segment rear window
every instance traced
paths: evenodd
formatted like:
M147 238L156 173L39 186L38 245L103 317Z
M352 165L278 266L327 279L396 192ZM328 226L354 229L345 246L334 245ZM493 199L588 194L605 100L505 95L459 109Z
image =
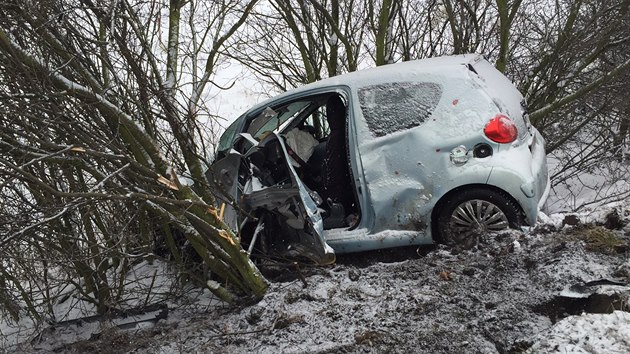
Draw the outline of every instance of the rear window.
M412 128L418 126L428 119L437 105L442 95L442 89L440 84L424 82L398 82L368 86L361 88L358 92L361 110L370 131L377 137Z

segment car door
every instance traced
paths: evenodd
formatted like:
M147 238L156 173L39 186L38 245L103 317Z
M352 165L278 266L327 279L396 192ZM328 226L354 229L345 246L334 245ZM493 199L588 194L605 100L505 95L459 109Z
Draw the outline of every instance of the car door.
M317 194L310 190L299 177L295 167L291 164L287 147L282 136L277 132L283 125L292 123L289 118L278 116L283 113L297 115L308 106L303 100L291 102L282 106L263 110L264 120L254 120L249 124L244 125L245 133L235 140L234 148L221 159L213 164L207 175L219 192L224 196L221 208L225 222L240 233L250 233L240 235L253 247L248 247L251 252L260 246L267 253L273 253L279 257L298 258L305 258L317 264L329 264L335 261L334 251L324 242L322 218L317 205L322 203ZM230 199L238 204L229 204ZM256 227L247 227L256 222Z
M432 183L428 180L433 177L423 164L424 156L428 155L427 147L422 144L428 139L418 127L429 119L441 96L441 89L439 85L429 82L387 82L368 84L360 87L353 93L354 99L353 111L356 125L357 143L365 180L374 217L371 233L376 233L386 230L401 230L424 234L429 223L430 209L429 202L432 196Z
M306 259L317 264L329 264L335 261L334 251L326 243L323 236L323 223L318 205L322 202L317 194L309 189L299 177L295 168L290 162L288 151L283 138L278 133L272 133L261 141L259 147L248 159L252 171L259 171L253 173L243 189L241 205L245 212L258 218L259 222L254 231L263 229L264 244L267 255L288 258ZM252 242L258 242L256 235L252 235Z

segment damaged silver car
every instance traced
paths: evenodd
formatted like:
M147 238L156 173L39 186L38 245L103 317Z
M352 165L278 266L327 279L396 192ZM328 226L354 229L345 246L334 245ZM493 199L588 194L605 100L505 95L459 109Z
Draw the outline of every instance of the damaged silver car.
M255 106L237 119L221 137L215 162L206 176L223 194L222 216L229 225L239 232L244 246L251 253L282 258L301 258L320 264L334 263L335 254L438 242L470 247L486 232L534 224L540 207L545 201L549 189L544 140L528 120L523 97L509 80L479 55L461 55L400 63L333 77L289 91Z

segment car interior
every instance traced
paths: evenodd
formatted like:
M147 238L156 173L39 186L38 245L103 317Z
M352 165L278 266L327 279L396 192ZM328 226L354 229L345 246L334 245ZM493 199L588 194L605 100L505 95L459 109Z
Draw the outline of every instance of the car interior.
M269 138L271 131L278 131L285 140L285 145L289 155L296 163L293 164L298 176L309 189L316 192L320 198L313 198L319 205L324 221L324 229L341 228L351 228L357 225L360 217L357 199L352 186L351 170L348 157L347 134L347 105L341 96L335 93L330 93L290 102L278 107L269 107L249 122L244 130L261 143L259 151L249 156L253 167L252 174L259 179L263 186L275 186L287 183L290 178L288 168L284 160L284 155L278 143ZM287 140L287 134L296 128L302 135L307 133L314 139ZM308 140L314 142L307 148L308 152L302 159L296 151L301 151L303 147L294 145L303 143ZM245 138L235 144L236 149L243 152L247 151Z

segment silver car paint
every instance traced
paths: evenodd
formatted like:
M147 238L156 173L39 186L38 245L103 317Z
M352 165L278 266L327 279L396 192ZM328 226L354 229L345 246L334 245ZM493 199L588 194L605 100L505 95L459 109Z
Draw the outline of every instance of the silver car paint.
M522 208L528 223L535 223L539 205L543 202L549 187L544 150L544 141L535 128L527 126L517 105L523 99L516 89L505 90L505 83L499 90L489 87L487 83L508 80L478 56L449 57L442 61L430 60L399 64L331 78L290 91L250 109L246 115L251 116L269 106L324 92L337 92L343 94L350 103L348 119L350 158L357 197L361 208L361 222L352 230L317 230L317 234L323 234L328 244L339 253L416 244L431 243L431 215L436 203L450 191L474 185L494 186L510 194ZM430 81L445 85L444 93L430 120L416 127L377 138L371 134L363 118L357 94L359 88L380 83ZM482 130L491 117L498 113L504 113L514 120L519 130L519 138L513 144L498 144L486 139ZM462 145L470 150L481 141L493 147L494 155L482 159L471 157L462 167L452 164L449 156L451 149ZM441 66L443 70L432 68L426 68L432 66ZM480 76L470 70L470 66L476 69Z

